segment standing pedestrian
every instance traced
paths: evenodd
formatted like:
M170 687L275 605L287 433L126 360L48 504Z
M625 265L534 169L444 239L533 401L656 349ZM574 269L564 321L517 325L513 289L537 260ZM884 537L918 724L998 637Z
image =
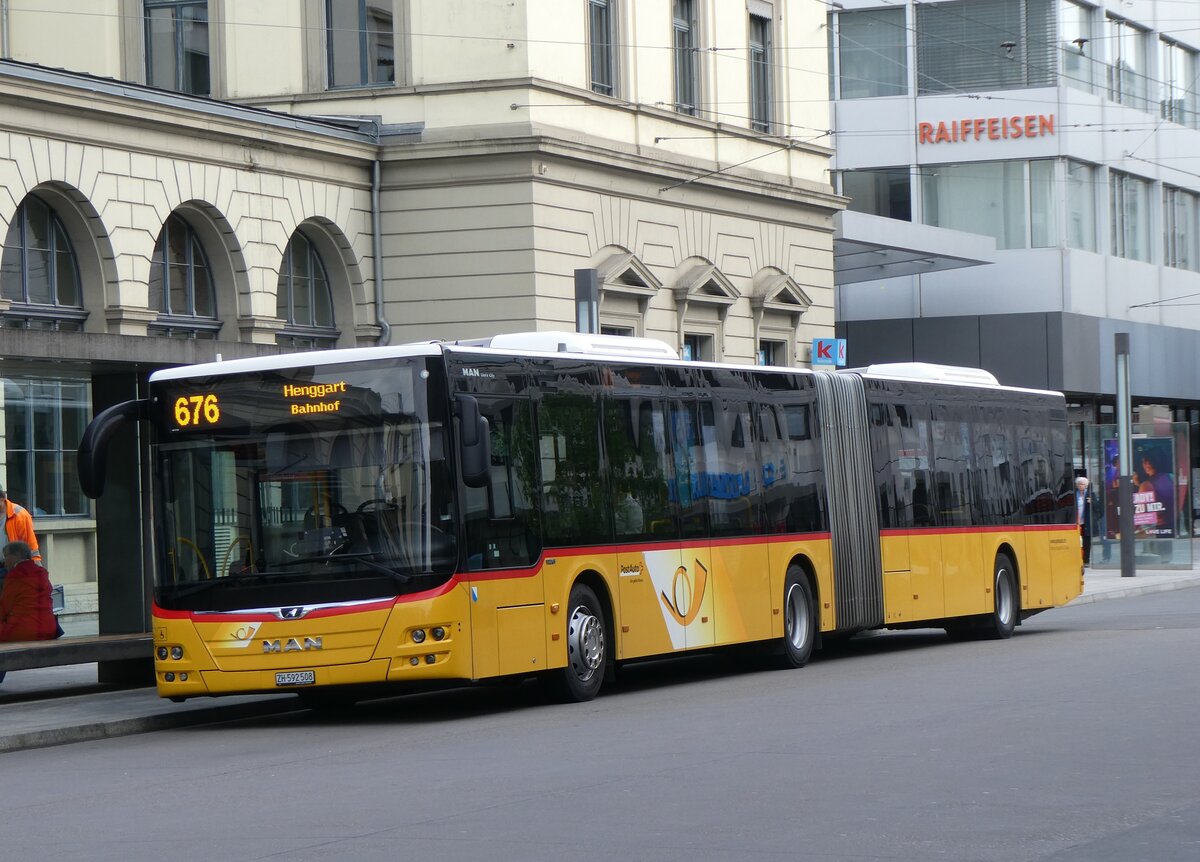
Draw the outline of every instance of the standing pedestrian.
M32 517L26 508L8 499L6 490L0 485L0 527L3 527L3 535L7 537L4 543L13 542L23 542L30 548L32 560L41 566L42 558L34 531Z
M1075 481L1076 486L1075 503L1081 543L1083 565L1086 567L1090 565L1090 560L1092 529L1092 506L1094 499L1093 495L1089 488L1089 480L1083 476L1078 476Z

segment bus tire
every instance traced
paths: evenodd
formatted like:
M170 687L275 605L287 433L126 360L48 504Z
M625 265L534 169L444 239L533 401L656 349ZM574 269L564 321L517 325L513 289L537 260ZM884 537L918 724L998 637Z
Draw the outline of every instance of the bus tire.
M1017 580L1012 562L1006 554L1001 553L996 556L993 582L994 608L993 612L985 617L980 627L980 634L987 639L1006 639L1012 636L1015 629L1019 606Z
M577 583L572 587L569 598L566 627L567 666L553 673L554 691L563 702L583 702L592 700L597 696L603 682L609 657L605 615L603 607L590 587Z
M808 663L814 648L817 625L814 609L815 605L809 580L801 567L793 565L788 568L784 591L783 614L784 631L782 640L781 665L785 668L800 668Z

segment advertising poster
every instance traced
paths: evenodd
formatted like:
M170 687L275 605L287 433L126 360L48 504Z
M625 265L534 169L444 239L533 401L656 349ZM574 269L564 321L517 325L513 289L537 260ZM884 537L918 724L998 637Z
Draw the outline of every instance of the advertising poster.
M1133 440L1133 467L1132 471L1135 536L1141 538L1176 538L1177 498L1174 471L1174 440L1168 437L1154 438L1146 437ZM1120 472L1118 440L1104 440L1105 488L1105 523L1103 533L1106 538L1115 539L1119 533L1117 510L1117 483Z

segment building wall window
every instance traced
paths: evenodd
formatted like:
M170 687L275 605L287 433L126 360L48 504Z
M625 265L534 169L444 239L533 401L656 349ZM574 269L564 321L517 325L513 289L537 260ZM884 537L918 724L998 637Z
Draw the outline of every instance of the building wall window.
M326 0L327 43L329 83L331 87L353 87L395 83L395 57L392 0Z
M290 241L284 255L278 283L277 304L277 316L287 322L280 343L298 347L329 347L335 342L338 334L334 327L332 296L326 271L320 256L313 244L304 234L297 232Z
M1200 272L1200 194L1171 186L1164 186L1163 192L1164 208L1164 263L1168 266Z
M847 99L882 96L905 95L908 89L907 36L905 8L893 8L839 13L837 17L839 54L839 97Z
M208 0L145 0L144 11L147 84L153 86L199 96L210 96Z
M1050 0L989 0L982 2L959 1L916 5L917 61L917 84L919 94L933 93L1052 86L1057 76L1055 25L1055 8Z
M758 365L786 367L788 365L787 346L785 342L774 340L763 339L758 342L758 347L756 359Z
M1060 0L1059 40L1063 79L1067 85L1089 92L1094 88L1092 56L1097 49L1093 31L1094 12L1092 8L1071 0Z
M50 206L32 193L19 205L9 226L0 263L0 296L14 303L6 315L6 325L39 328L79 330L86 315L82 310L79 272L75 255L63 224Z
M850 198L849 210L853 211L907 221L912 220L910 173L908 167L886 169L846 171L842 173L842 194Z
M695 116L698 112L699 70L697 47L698 35L698 26L695 0L673 0L673 42L675 105L677 111Z
M1117 171L1110 171L1109 189L1110 195L1111 251L1114 256L1145 262L1151 262L1150 234L1151 202L1151 185L1149 181Z
M91 414L89 386L87 381L30 376L3 378L3 431L0 437L3 447L5 475L2 483L12 499L27 507L36 516L86 516L90 511L88 501L81 492L76 465L76 451Z
M713 346L713 339L711 335L692 333L685 333L681 358L687 361L715 361Z
M991 236L996 239L998 250L1054 245L1056 241L1055 200L1052 162L1005 161L942 165L923 168L921 179L924 224Z
M1162 57L1160 111L1162 118L1179 124L1200 128L1200 63L1197 52L1166 39L1160 41Z
M616 20L616 0L589 0L588 36L591 88L596 93L615 97L617 91Z
M1097 251L1096 222L1096 188L1095 179L1096 169L1091 165L1067 159L1066 166L1066 199L1067 207L1066 242L1069 247L1093 252Z
M1119 103L1145 109L1148 103L1147 33L1125 20L1109 16L1106 20L1106 68L1107 90L1109 98Z
M770 132L773 120L773 69L772 52L773 48L772 21L770 17L752 12L749 17L750 100L750 125L755 131Z
M149 285L149 307L161 314L154 329L169 329L167 334L187 337L214 337L219 328L216 318L215 290L211 270L201 244L192 227L180 215L172 214L166 221L157 241L151 266Z

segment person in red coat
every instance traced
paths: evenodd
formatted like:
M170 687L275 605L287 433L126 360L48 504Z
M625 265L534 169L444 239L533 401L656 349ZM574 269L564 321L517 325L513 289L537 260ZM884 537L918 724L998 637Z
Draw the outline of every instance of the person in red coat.
M0 593L0 642L51 639L57 638L59 631L57 621L53 613L49 572L32 559L33 552L27 542L15 541L3 545L4 564L7 570Z

